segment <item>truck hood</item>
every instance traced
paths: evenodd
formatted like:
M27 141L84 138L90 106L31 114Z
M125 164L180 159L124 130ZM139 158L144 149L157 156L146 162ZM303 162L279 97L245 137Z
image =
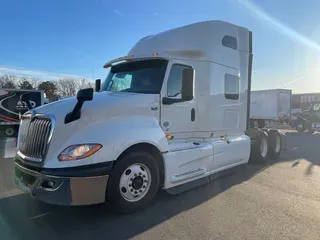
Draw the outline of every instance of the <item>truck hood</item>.
M85 139L74 139L75 135L90 128L95 129L95 126L107 127L108 122L120 122L124 120L129 121L137 116L151 119L157 121L159 118L159 94L120 93L102 92L98 93L95 93L92 101L85 102L81 111L81 118L67 124L64 123L65 115L72 111L77 101L75 97L70 98L42 106L35 109L37 113L45 114L54 116L55 120L54 129L49 149L48 155L53 155L50 153L55 152L60 153L68 145L77 144ZM96 134L109 134L103 131ZM118 128L118 126L113 127Z
M125 115L149 115L152 107L159 107L159 94L149 94L127 93L129 92L121 93L104 92L94 93L93 100L85 102L81 110L81 118L75 121L90 123L103 119ZM55 116L57 125L64 124L64 119L67 114L72 111L77 101L76 97L72 97L63 100L57 101L37 108L34 110L38 113L49 114Z

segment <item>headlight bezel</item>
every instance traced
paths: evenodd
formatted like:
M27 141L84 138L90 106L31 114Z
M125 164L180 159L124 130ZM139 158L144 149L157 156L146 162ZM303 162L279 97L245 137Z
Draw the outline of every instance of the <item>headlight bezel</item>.
M97 152L103 147L101 144L95 143L84 143L80 144L74 144L67 147L58 155L58 159L60 162L69 161L79 160L87 158L91 156ZM75 155L75 151L80 151L81 146L82 147L88 147L88 149L87 151L83 151L83 153L79 155L79 153Z

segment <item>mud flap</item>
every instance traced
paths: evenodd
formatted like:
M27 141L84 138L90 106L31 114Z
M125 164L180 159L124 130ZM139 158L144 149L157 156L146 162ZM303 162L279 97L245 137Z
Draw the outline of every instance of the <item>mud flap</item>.
M279 132L281 136L282 151L286 151L287 149L287 143L286 134L281 131L279 131Z

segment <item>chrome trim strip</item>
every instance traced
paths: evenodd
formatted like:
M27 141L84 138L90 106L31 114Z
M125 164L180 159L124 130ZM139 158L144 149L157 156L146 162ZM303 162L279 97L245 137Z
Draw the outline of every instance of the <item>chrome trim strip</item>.
M35 162L40 162L43 160L38 158L29 157L20 152L20 151L19 149L17 153L22 159Z
M39 114L36 114L32 117L42 117L49 118L51 121L51 127L47 143L47 148L50 143L54 132L54 131L56 123L56 120L54 115L49 114L45 114L37 113Z
M22 124L23 119L31 118L31 115L29 114L25 115L24 114L21 118L19 125L18 135L17 140L17 150L19 154L20 142L20 138L21 132L20 128Z

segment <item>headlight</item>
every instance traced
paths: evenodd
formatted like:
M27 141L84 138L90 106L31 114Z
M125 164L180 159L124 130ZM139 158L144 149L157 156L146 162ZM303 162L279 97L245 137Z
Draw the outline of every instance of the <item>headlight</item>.
M68 161L82 159L90 156L102 148L102 145L98 144L80 144L76 145L73 145L68 147L61 152L58 157L59 161Z

